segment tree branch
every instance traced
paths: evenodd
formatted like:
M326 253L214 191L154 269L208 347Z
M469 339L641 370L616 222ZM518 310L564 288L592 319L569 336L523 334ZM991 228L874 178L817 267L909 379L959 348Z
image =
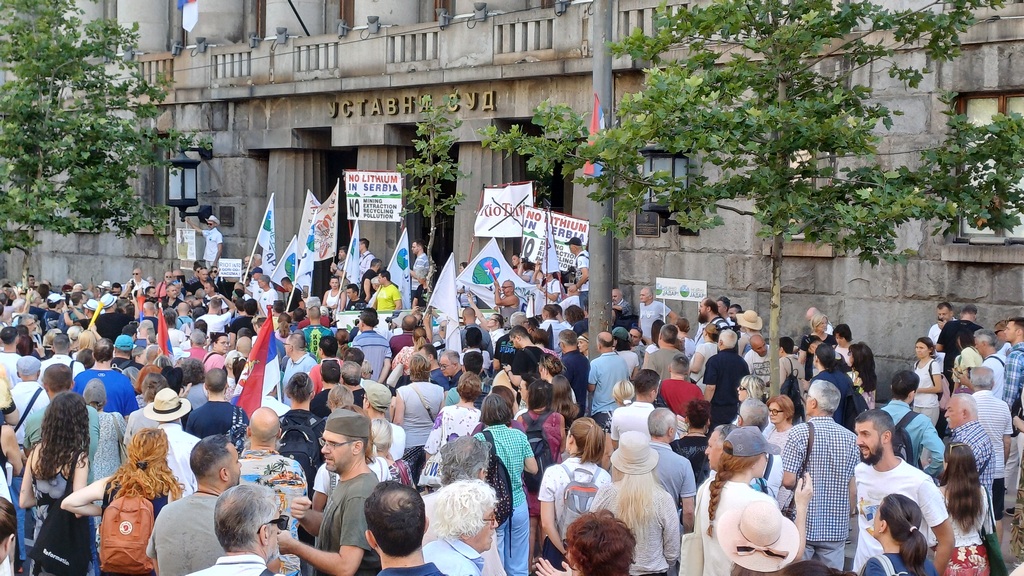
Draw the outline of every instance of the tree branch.
M747 216L755 216L755 212L745 210L731 206L723 204L716 203L715 206L717 209L729 211L740 215Z

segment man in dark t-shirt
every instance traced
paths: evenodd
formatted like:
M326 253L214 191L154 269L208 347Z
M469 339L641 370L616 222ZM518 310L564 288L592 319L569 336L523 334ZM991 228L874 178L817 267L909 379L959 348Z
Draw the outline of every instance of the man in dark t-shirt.
M963 308L958 320L952 320L945 323L936 342L936 351L944 353L943 370L948 380L954 382L951 372L956 358L960 353L957 341L960 331L966 330L972 333L983 328L975 322L978 312L977 306L968 303Z
M119 336L126 325L132 321L132 317L125 313L122 305L118 304L115 308L103 313L97 318L95 326L97 332L101 338L105 338L114 341Z
M226 386L226 373L223 369L215 368L206 372L204 385L209 401L191 412L186 424L185 431L199 438L203 438L218 434L230 434L233 425L238 418L243 426L247 426L249 421L248 417L243 410L227 401L224 394Z

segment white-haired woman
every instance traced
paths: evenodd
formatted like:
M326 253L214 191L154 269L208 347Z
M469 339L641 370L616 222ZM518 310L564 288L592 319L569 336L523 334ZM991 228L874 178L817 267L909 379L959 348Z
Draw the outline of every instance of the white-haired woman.
M482 564L481 553L490 548L497 523L495 517L496 496L494 490L485 482L476 479L458 481L445 486L438 491L435 503L432 527L439 538L423 547L424 562L432 562L441 573L471 576L482 576Z

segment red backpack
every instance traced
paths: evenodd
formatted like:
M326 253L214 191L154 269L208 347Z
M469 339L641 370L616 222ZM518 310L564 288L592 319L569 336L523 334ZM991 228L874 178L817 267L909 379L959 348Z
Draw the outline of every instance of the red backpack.
M143 497L117 497L104 509L100 527L99 559L102 572L126 574L150 574L154 568L153 560L146 553L148 543L153 531L154 521L154 510L152 502Z

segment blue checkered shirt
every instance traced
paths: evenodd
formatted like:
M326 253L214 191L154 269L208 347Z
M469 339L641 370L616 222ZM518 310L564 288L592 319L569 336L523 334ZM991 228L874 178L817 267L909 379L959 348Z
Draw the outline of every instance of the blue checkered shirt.
M1004 379L1005 384L1002 391L1002 399L1008 406L1012 406L1021 393L1024 382L1024 342L1020 342L1012 347L1005 362Z
M808 420L814 428L814 440L806 471L802 469L808 442L808 427L807 423L794 426L791 430L782 454L785 472L794 473L798 478L805 472L810 472L813 488L813 495L810 502L807 519L807 542L844 542L849 535L850 495L849 484L860 458L854 434L836 423L832 417L815 417Z
M961 425L950 432L952 441L966 444L970 447L974 455L979 472L980 482L990 495L996 470L992 439L977 420L972 420Z

